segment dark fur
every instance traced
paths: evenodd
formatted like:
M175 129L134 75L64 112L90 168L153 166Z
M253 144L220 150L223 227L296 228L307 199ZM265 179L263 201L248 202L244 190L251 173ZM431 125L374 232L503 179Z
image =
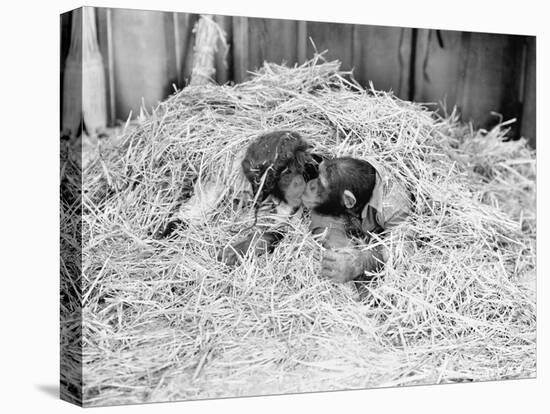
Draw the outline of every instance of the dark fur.
M319 196L321 203L314 208L315 212L322 215L335 216L359 216L361 212L370 199L376 182L376 171L372 165L366 161L349 157L343 157L324 161L324 170L328 184L328 188L320 188L320 192ZM351 209L346 208L341 200L345 190L351 191L354 195L356 199L356 205Z
M257 213L261 202L265 200L270 195L279 201L288 202L285 195L293 178L301 174L306 182L318 176L318 167L322 159L309 153L311 146L296 132L282 130L267 133L260 136L249 145L241 165L244 174L251 185L255 198L257 194L257 202L254 207ZM255 232L244 240L221 251L218 257L227 264L232 265L249 251L250 246L254 245L254 251L256 255L272 251L284 236L278 231ZM265 177L264 185L260 188L264 173Z
M285 174L302 174L307 181L316 177L320 158L309 154L310 145L296 132L288 131L274 131L260 136L248 146L244 159L241 164L244 174L250 183L255 196L259 189L263 175L267 173L264 185L258 198L258 202L265 200L270 194L279 200L286 201L284 194L285 189L281 184L281 177Z

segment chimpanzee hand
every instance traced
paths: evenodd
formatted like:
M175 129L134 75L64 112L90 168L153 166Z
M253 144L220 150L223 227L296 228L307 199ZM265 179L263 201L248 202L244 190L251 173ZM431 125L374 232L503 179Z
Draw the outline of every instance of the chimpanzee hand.
M363 274L369 262L370 255L370 251L362 251L352 248L343 248L335 250L330 249L325 251L322 260L321 276L331 279L335 282L344 283L352 280Z
M232 245L224 247L218 254L218 260L224 263L229 266L233 266L245 256L254 238L250 237L246 239Z

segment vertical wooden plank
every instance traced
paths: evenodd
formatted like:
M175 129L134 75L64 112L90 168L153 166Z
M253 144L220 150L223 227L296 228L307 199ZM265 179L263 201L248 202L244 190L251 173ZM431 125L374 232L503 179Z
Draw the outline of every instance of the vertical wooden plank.
M415 82L416 92L414 98L418 101L439 103L445 101L448 113L456 105L464 121L472 122L475 127L490 128L502 120L511 119L520 115L520 109L521 49L520 45L521 37L512 35L430 30L421 30L417 42L417 52L415 65L416 73ZM517 136L517 124L512 129L510 136ZM495 116L492 112L500 113L502 117Z
M63 84L62 130L62 134L72 138L76 137L82 129L82 119L83 81L82 49L83 31L83 15L82 8L72 10L71 17L71 30L69 51L64 66Z
M536 39L533 35L525 38L526 45L525 76L523 94L523 106L521 128L521 135L529 140L530 145L534 148L536 148L536 68Z
M307 47L308 43L307 28L307 21L297 21L297 58L299 64L303 64L307 59Z
M311 37L318 52L329 50L325 56L327 60L338 60L342 63L341 70L351 70L353 66L353 25L349 24L316 22L308 22L307 28L309 37ZM308 55L312 55L315 51L313 45L308 44Z
M180 43L182 58L181 76L182 83L177 86L181 88L188 84L191 78L193 63L193 46L194 40L193 29L199 17L199 14L178 13L177 20L178 30L180 38Z
M174 91L174 86L179 87L181 79L181 73L178 69L178 58L181 64L181 55L177 46L176 46L180 39L180 36L176 37L176 32L180 30L177 24L177 18L174 12L166 12L162 14L164 18L163 26L165 43L164 42L166 65L166 85L165 94L170 96Z
M101 53L104 61L107 95L108 125L113 125L116 119L115 105L114 73L112 43L112 24L111 20L112 10L108 8L96 7L97 16L98 40Z
M60 68L62 69L64 65L65 60L69 52L70 43L71 25L72 11L69 11L60 15Z
M97 136L97 134L103 134L107 125L107 97L105 67L104 60L101 54L98 42L96 11L95 7L86 6L82 8L83 13L82 56L82 114L84 123L87 133L91 136Z
M353 57L355 69L354 74L359 83L366 86L372 81L375 88L381 90L393 90L396 95L404 99L409 99L408 92L411 46L411 29L379 26L357 25L355 28Z
M468 49L468 38L463 38L462 32L454 31L440 31L439 38L435 30L425 29L419 29L416 46L415 75L415 89L414 100L421 102L442 103L449 114L456 103L462 104L461 100L466 98L467 91L463 88L467 67Z
M60 59L60 86L61 84L60 93L60 119L59 117L60 125L60 131L63 120L62 121L63 105L63 82L65 67L65 61L67 57L69 52L71 29L72 12L70 11L60 15L60 53L59 51Z
M411 73L410 69L412 64L412 47L413 29L407 28L399 28L398 54L397 65L398 79L397 88L395 92L397 96L403 99L407 96L411 96L413 91L410 91L410 79Z
M115 78L116 102L116 117L125 119L131 110L134 116L138 115L143 101L146 107L152 107L162 100L170 89L167 79L167 58L165 24L165 12L123 9L113 9L113 54Z
M500 87L499 100L496 112L501 113L504 120L516 119L515 123L511 125L511 130L507 136L513 139L518 139L520 135L521 121L523 108L522 99L524 84L524 66L525 36L507 35L504 49L503 49L501 63L502 81ZM496 118L494 124L499 120Z
M411 64L410 69L408 87L408 92L409 100L414 100L416 87L417 72L418 72L415 64ZM418 42L419 29L413 27L411 38L411 62L416 62L417 58L417 48L416 46Z
M457 79L453 79L453 76L448 72L442 70L439 74L447 76L442 76L444 84L451 84L456 83L455 99L454 103L450 97L450 106L456 106L458 111L462 114L464 105L466 105L468 101L470 84L467 81L469 75L468 71L470 66L469 62L470 58L471 41L472 33L470 32L462 32L460 35L460 43L458 47L458 53L453 54L454 58L458 57L456 64L458 68L458 72L456 73Z
M429 55L429 49L432 30L428 29L416 29L416 37L411 40L411 50L412 48L411 58L414 62L411 68L410 73L409 92L411 100L425 102L423 94L426 87L425 81L427 81L427 74L424 66ZM411 83L413 84L411 88Z
M183 77L182 68L182 39L180 33L180 29L178 23L178 12L174 12L172 15L172 22L174 34L175 63L177 75L176 73L176 83L179 88L182 83L182 75Z
M289 20L274 19L254 18L248 18L249 45L248 60L248 70L255 70L260 67L266 62L271 62L279 64L285 63L292 66L298 61L297 54L297 25L295 21Z
M249 66L248 55L249 49L248 26L248 18L238 16L233 18L233 42L234 60L233 62L235 82L240 83L247 79L247 71Z
M361 37L361 25L353 25L352 32L352 72L355 79L359 81L358 78L362 78L362 73L364 70L363 63L362 65L363 59L362 46L363 40Z
M473 122L475 127L490 128L501 120L497 117L491 114L492 111L500 113L505 120L517 116L519 97L517 84L518 74L521 63L516 54L517 41L516 36L484 33L472 33L470 48L467 60L468 67L466 73L464 89L466 93L462 94L462 116L464 120Z
M216 81L220 84L225 84L231 79L233 66L231 49L230 46L232 42L232 19L230 16L214 15L214 21L219 25L225 36L225 45L222 39L218 39L217 46L217 51L215 57Z
M116 120L115 87L114 57L113 48L113 39L112 32L113 34L112 19L112 9L108 8L107 11L107 42L108 48L107 52L108 60L107 64L108 68L108 82L110 86L109 93L110 119L110 121L113 125Z

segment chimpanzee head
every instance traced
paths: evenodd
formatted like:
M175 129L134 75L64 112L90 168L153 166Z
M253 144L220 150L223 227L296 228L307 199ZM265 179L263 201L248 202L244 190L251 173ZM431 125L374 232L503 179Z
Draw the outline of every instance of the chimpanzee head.
M321 215L338 216L349 214L359 214L371 198L376 180L376 171L372 165L366 161L349 157L343 157L323 161L319 167L319 177L308 182L302 197L303 205Z
M260 202L271 195L296 207L301 203L301 196L304 190L306 181L317 176L317 169L318 161L309 152L310 146L298 133L289 131L274 131L260 136L249 145L241 165L244 173L251 185L255 195L259 191L258 201Z

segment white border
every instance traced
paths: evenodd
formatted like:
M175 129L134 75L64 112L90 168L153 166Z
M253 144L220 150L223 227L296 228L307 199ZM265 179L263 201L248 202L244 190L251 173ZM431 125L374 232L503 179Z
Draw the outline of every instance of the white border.
M77 1L38 2L12 0L3 6L1 17L2 43L0 65L2 69L0 95L2 120L0 151L2 241L1 302L1 350L2 405L5 412L73 412L75 408L44 391L56 386L58 381L58 206L59 13L83 5ZM295 0L260 1L256 0L201 0L193 3L163 0L112 0L83 3L88 5L287 18L416 27L424 27L537 35L538 56L538 153L539 167L538 212L544 212L548 206L547 194L542 185L547 177L547 155L542 116L549 94L541 75L548 62L546 12L542 2L532 1L378 1L299 2ZM539 336L538 379L532 380L295 395L287 396L128 406L94 409L94 412L189 412L330 412L363 411L378 412L461 412L540 412L548 382L548 359L542 351L548 347L548 284L545 277L547 267L544 258L548 228L547 220L539 213L538 227L539 243L539 302L538 316Z

